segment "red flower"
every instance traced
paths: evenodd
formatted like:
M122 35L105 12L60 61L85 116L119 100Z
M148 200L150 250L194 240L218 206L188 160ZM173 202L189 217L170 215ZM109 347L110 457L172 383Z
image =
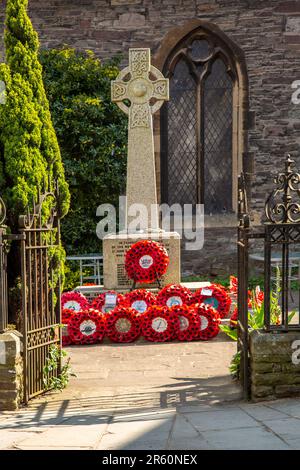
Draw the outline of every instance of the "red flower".
M144 289L137 289L127 293L123 297L122 301L120 303L121 306L127 306L133 308L136 312L140 313L144 313L149 307L155 304L156 300L156 296L152 293Z
M146 283L150 283L161 277L166 273L169 262L169 257L167 251L163 245L157 242L149 240L141 240L132 245L130 249L126 252L125 259L125 267L128 277L137 282Z
M166 307L156 306L151 306L141 317L141 323L142 333L145 339L149 341L156 342L162 342L169 341L177 337L179 332L180 326L178 315L171 310Z
M93 309L101 311L103 313L107 313L104 308L106 299L106 294L116 294L117 296L116 306L120 304L123 300L123 295L114 291L108 291L100 294L92 301L92 305L91 306Z
M69 334L73 343L76 344L92 344L96 343L101 342L104 336L105 332L105 324L104 315L96 310L90 309L80 312L74 313L69 321L68 328Z
M70 335L69 336L68 326L70 319L74 314L75 313L74 310L68 309L64 309L62 312L62 324L65 326L63 326L61 334L62 334L62 345L65 346L72 344L72 341Z
M264 293L265 292L261 291L260 286L256 286L255 290L254 295L253 295L251 291L248 291L248 306L249 308L253 308L256 307L252 305L253 299L254 301L254 302L258 308L261 307L262 304L264 300ZM254 297L254 300L253 298Z
M233 276L230 276L230 284L229 289L230 293L235 294L237 294L238 285L238 281L237 277Z
M190 301L190 305L198 303L204 303L210 305L217 310L220 317L223 318L227 316L230 310L231 300L228 294L223 286L216 284L212 284L207 287L202 288L196 291L192 296Z
M195 311L193 307L189 307L186 305L174 305L170 310L178 316L180 325L179 326L179 330L178 334L177 339L181 341L190 341L194 339L198 335L200 328L200 317Z
M238 308L236 307L233 312L230 318L230 325L232 328L236 328L237 327L238 315Z
M127 307L118 307L106 315L106 330L108 338L112 341L120 343L127 343L135 341L140 335L141 330L139 317L134 309Z
M182 305L190 302L192 295L191 291L187 288L179 284L170 284L165 287L161 290L157 296L156 301L158 305L171 307L174 305Z
M62 310L66 309L76 311L74 312L78 312L81 310L85 310L89 308L89 303L85 296L81 293L72 291L73 292L66 292L62 294L61 299L61 306Z
M264 292L262 291L261 290L259 286L256 286L255 293L255 299L258 306L260 307L264 300Z
M199 315L200 319L200 329L196 335L195 334L195 339L204 340L208 340L213 338L219 334L219 328L220 318L217 312L214 308L209 305L205 304L197 304L193 307L195 308L195 312Z

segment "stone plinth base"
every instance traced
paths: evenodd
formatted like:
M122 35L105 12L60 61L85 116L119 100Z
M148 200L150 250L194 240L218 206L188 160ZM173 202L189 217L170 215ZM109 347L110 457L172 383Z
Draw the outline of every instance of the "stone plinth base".
M132 285L132 280L127 277L124 263L125 255L130 246L138 241L147 239L157 241L163 244L168 252L170 259L170 263L167 272L161 280L163 286L172 283L180 283L180 237L178 233L174 232L163 232L158 232L138 234L126 234L128 233L113 234L106 236L103 241L103 259L104 285L105 289L129 289ZM156 284L143 284L142 286L147 288L156 287ZM141 288L141 285L136 286Z
M12 331L0 334L0 411L9 410L17 410L22 399L23 368L23 364L21 356L21 343L19 333Z
M261 330L255 330L250 335L250 353L251 375L251 398L255 401L270 400L278 398L294 396L300 396L300 332L276 333L267 333Z

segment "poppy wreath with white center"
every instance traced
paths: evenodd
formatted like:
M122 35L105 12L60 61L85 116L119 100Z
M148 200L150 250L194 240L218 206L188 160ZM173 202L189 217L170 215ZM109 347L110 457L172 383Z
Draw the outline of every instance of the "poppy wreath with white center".
M180 324L178 316L176 313L166 307L160 306L152 306L140 317L141 319L142 334L147 341L158 342L163 342L172 340L177 338L179 332Z
M187 288L178 284L171 284L164 287L158 294L156 300L157 305L172 307L175 305L181 305L189 303L191 299L192 295L191 291Z
M79 312L79 311L88 309L90 306L88 301L86 297L82 294L81 293L72 291L73 292L66 292L62 294L61 299L61 306L62 310L66 309L76 311L74 312Z
M75 313L73 315L70 319L68 325L68 329L71 340L74 344L94 344L102 341L105 333L105 322L104 315L98 311L93 309L87 310Z
M144 313L148 308L156 303L156 297L153 293L148 291L144 289L137 289L130 292L126 293L123 297L122 301L120 302L120 306L126 306L134 309L140 314Z
M123 295L114 291L108 291L100 294L92 301L91 307L96 310L98 310L103 313L107 313L102 310L105 304L106 296L106 294L116 294L117 296L116 307L123 299Z
M62 323L63 325L61 333L62 337L62 345L65 346L72 344L72 341L69 333L68 326L70 319L74 314L75 313L74 310L68 309L64 309L62 312Z
M194 338L194 339L199 340L209 340L217 336L220 330L219 329L220 318L217 311L209 305L201 303L203 304L196 304L193 306L196 313L200 319L200 328Z
M224 287L218 284L212 284L207 287L198 289L193 295L188 304L202 303L207 304L211 306L218 311L220 318L225 318L228 314L230 310L231 302L230 296L229 296ZM209 291L207 290L211 291L211 294L205 294L205 291Z
M192 306L182 305L175 305L169 309L178 316L179 320L179 331L177 337L178 341L191 341L195 339L199 332L200 328L200 318L198 314L197 314Z
M128 277L136 282L146 283L150 283L161 277L166 273L169 263L169 258L168 253L164 246L157 242L149 240L141 240L132 245L130 249L126 252L125 259L125 267Z
M135 341L140 335L141 330L139 316L135 310L129 307L122 307L117 307L106 315L106 334L111 341L119 343L127 343Z

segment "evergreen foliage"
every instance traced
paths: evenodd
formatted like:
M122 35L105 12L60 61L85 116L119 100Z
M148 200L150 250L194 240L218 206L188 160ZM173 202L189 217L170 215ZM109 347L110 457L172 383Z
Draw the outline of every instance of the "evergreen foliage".
M10 225L17 229L17 218L37 196L38 190L53 190L55 180L58 180L60 198L59 205L61 217L67 213L70 201L70 195L64 173L59 147L51 119L50 110L43 83L42 70L38 57L39 42L37 34L34 30L27 14L27 6L28 0L7 0L5 38L6 64L0 64L0 79L5 82L7 99L6 104L0 106L0 138L2 145L2 158L0 170L0 185L1 193L7 205Z

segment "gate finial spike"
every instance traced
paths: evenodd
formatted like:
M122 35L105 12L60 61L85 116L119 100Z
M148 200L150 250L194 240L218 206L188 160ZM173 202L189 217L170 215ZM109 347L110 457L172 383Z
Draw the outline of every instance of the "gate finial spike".
M292 171L292 167L294 166L295 160L292 159L290 154L287 154L287 156L285 164L286 173L291 173Z

